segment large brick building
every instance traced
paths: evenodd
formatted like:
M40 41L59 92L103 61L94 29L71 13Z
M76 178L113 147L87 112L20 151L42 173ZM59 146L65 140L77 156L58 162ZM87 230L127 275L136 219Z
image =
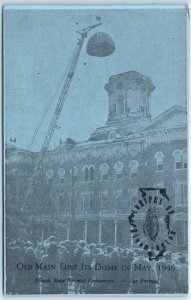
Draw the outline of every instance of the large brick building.
M187 124L186 108L174 105L152 120L150 110L151 95L155 88L150 78L134 71L111 76L105 87L109 95L109 114L105 126L98 128L93 132L88 140L80 144L68 138L65 142L60 141L60 145L47 153L42 165L36 175L34 192L31 198L25 204L25 195L27 188L38 153L26 152L9 143L6 147L6 190L7 212L8 216L13 214L25 219L26 228L21 224L23 235L31 231L37 235L47 236L51 234L58 234L65 238L70 238L71 223L75 224L74 239L84 239L90 242L105 242L109 244L124 245L131 245L132 241L128 219L130 212L139 196L139 187L164 187L175 210L173 221L176 232L176 237L174 241L174 246L183 247L187 245ZM23 205L25 213L22 217L19 212ZM18 165L18 161L25 155L26 159ZM11 226L10 220L6 225ZM152 103L157 106L161 104ZM14 228L10 229L14 233Z

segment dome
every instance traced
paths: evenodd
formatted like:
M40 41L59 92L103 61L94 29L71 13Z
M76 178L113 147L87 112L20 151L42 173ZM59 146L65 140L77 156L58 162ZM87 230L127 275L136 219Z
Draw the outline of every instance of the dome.
M99 32L90 37L90 38L87 44L86 50L88 54L92 56L103 57L111 55L115 50L115 45L113 39L107 34L103 32Z

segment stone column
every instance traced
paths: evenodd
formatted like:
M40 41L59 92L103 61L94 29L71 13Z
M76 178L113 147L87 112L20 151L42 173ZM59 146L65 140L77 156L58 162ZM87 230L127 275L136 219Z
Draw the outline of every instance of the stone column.
M67 240L69 240L70 234L69 225L67 228Z
M117 220L114 221L115 225L115 236L114 243L116 247L117 244Z
M102 222L100 219L99 224L99 243L101 243L102 229Z
M87 241L87 229L88 221L86 220L84 224L84 240Z
M131 241L131 243L130 248L133 249L133 237L132 239L133 233L130 233Z

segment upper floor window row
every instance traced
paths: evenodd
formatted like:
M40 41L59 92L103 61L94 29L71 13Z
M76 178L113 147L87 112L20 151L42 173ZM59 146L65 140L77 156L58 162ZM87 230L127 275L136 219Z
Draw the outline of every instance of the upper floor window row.
M177 150L174 150L172 155L173 155L175 163L175 169L178 170L183 169L187 169L187 149L180 150L176 149ZM85 165L82 169L84 176L84 181L93 181L95 176L95 166L93 165ZM163 152L159 151L157 151L154 156L156 160L157 166L157 171L163 171L164 163L164 156ZM136 177L138 172L139 166L139 164L137 160L131 160L128 165L131 177ZM114 164L114 168L117 180L123 177L124 166L122 162L120 161L119 161ZM109 165L105 162L100 165L100 168L101 180L107 180L109 175ZM70 169L70 173L73 178L74 182L77 182L78 168L74 167ZM59 177L60 183L64 183L65 175L65 169L61 168L57 173ZM54 171L51 169L46 172L46 175L47 179L52 179L54 176Z
M66 173L64 168L62 168L58 170L57 174L59 178L60 183L64 183L65 177L65 173ZM70 173L73 178L74 182L78 181L77 180L78 168L76 167L74 167L70 169ZM47 171L46 174L47 179L49 179L49 180L53 178L55 174L53 170L51 169Z
M122 162L119 161L114 164L114 168L116 176L116 179L119 179L123 177L124 166ZM133 177L135 177L138 171L139 164L137 160L131 160L129 163L130 175ZM107 163L103 163L100 167L101 177L102 180L106 180L108 179L109 169L109 165Z
M93 165L85 165L82 169L84 181L93 181L95 176L95 166ZM114 164L114 168L116 176L116 179L119 179L123 177L123 174L124 166L122 162L119 161ZM138 161L134 160L129 161L129 166L130 174L132 177L136 177L137 175L139 165ZM106 180L108 179L109 171L109 166L106 162L100 165L101 180ZM61 168L57 173L60 181L60 183L64 183L65 177L65 169ZM72 177L73 176L73 181L77 181L78 170L77 167L73 167L70 171ZM53 170L51 169L46 172L46 176L48 180L53 178L55 174Z
M174 158L175 164L175 168L176 170L183 169L187 169L187 151L186 149L180 150L176 149L178 150L174 150L172 154ZM157 171L163 171L164 161L164 156L163 152L158 151L157 153L156 151L154 158L156 159L157 165Z

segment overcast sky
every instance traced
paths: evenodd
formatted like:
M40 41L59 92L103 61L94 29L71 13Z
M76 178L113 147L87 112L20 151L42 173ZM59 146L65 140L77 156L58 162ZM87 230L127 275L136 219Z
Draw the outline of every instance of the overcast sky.
M4 10L4 97L5 119L5 140L17 137L17 145L26 148L45 108L53 96L66 69L71 54L79 36L74 32L79 29L96 23L96 15L101 17L103 25L91 32L89 36L98 31L103 31L111 35L116 44L116 51L110 56L103 58L90 57L86 52L86 40L83 47L75 74L62 112L58 124L61 128L55 132L51 146L57 145L60 138L64 139L70 137L78 141L87 139L96 128L104 125L108 115L108 96L104 86L112 75L132 70L137 71L151 78L156 88L152 94L151 103L152 118L175 104L186 106L187 91L186 82L187 71L186 42L186 10L183 6L178 8L152 8L108 9L70 9L43 7L34 8L27 6L27 9L14 7ZM39 150L41 146L55 106L58 95L33 146L33 150Z

